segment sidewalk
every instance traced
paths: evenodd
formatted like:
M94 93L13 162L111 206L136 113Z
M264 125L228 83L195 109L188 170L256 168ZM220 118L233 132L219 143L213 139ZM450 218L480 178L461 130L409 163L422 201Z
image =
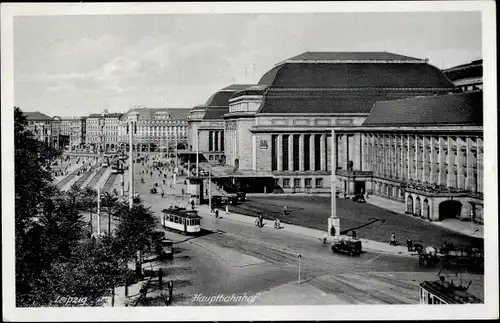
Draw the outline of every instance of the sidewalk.
M413 257L414 255L408 251L405 246L392 246L388 244L371 240L364 239L360 239L363 244L363 249L388 254L403 256ZM281 230L317 240L320 243L319 239L325 236L327 225L325 222L325 231L319 230L288 224L281 222L282 229ZM247 216L231 212L227 216L224 211L220 211L220 214L223 218L223 220L237 221L249 224L254 225L255 221L254 217ZM196 208L201 218L209 217L213 219L214 215L209 212L208 205L200 205ZM265 230L275 230L272 225L272 221L264 221L268 224L261 229Z
M436 221L430 222L434 225L469 236L479 238L483 238L483 225L477 224L470 221L461 221L458 219L446 219L442 221ZM371 195L365 200L369 203L378 207L397 213L401 214L405 216L410 216L405 213L405 207L404 203L388 199L379 196ZM425 219L421 219L422 221L429 222Z

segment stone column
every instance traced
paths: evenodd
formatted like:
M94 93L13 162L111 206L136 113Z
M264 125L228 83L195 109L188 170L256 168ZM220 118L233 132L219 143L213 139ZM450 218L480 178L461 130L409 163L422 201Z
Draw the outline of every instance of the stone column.
M222 146L223 146L222 143L222 132L224 131L219 131L218 137L219 141L219 151L223 151Z
M257 141L255 133L252 133L252 170L255 172L257 169L257 163L256 159L257 149Z
M462 146L462 141L460 137L457 137L456 143L457 149L457 187L460 189L464 189L465 187L463 167Z
M290 134L288 138L288 169L289 171L293 171L293 134ZM290 180L293 181L293 179ZM294 184L292 183L291 183L292 185Z
M473 156L471 139L470 137L466 137L466 179L465 188L472 191L476 191L475 190L472 184L473 184L473 175L474 177L473 170L473 163L472 158Z
M430 140L430 171L429 182L432 183L436 183L437 185L436 176L436 156L435 141L435 137L431 135Z
M408 166L407 171L407 177L410 181L412 178L412 166L411 141L411 137L409 134L407 137L407 162Z
M446 182L447 180L447 185L448 187L452 187L456 186L456 182L454 180L454 175L455 177L453 166L454 160L452 159L453 155L452 139L449 135L447 138L447 149L448 153L447 164L448 162L447 170L448 172Z
M378 174L376 159L376 149L375 140L376 136L377 135L373 134L371 136L371 144L372 142L371 149L371 162L370 160L371 169L373 172Z
M343 169L346 170L347 170L347 165L349 158L348 136L347 134L343 134L342 137L343 155ZM322 139L323 141L323 136Z
M363 149L361 140L361 136L359 133L355 133L353 137L353 148L352 146L353 152L353 169L356 170L361 170L362 168L361 164L362 160L362 153Z
M439 171L438 178L438 185L445 185L447 184L446 179L445 158L445 146L444 148L445 141L443 137L438 136L438 149L439 153L438 160L439 164L438 167Z
M283 164L282 160L283 156L282 138L283 138L282 134L279 134L277 137L277 171L283 171Z
M321 134L320 145L320 163L321 161L320 167L321 171L325 171L326 169L326 153L327 149L326 144L326 134Z
M429 143L428 137L424 136L422 138L423 147L422 156L422 182L424 182L428 181L428 152L427 147Z
M414 159L415 167L414 176L415 180L419 180L420 178L419 174L419 170L420 162L419 164L420 158L420 154L419 149L420 151L419 144L419 140L418 135L415 135L414 153L415 153Z
M299 137L299 171L304 171L304 159L305 155L304 150L304 134L300 134Z
M314 133L310 135L310 143L309 145L310 151L309 155L310 159L310 170L313 171L315 170L315 142L314 137L315 139L315 135Z

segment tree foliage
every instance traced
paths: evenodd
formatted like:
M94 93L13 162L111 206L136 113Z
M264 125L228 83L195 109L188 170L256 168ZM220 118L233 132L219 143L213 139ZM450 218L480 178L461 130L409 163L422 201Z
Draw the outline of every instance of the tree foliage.
M105 235L96 239L90 237L87 224L83 220L81 211L96 212L97 192L91 188L82 189L75 184L66 192L60 192L53 183L50 166L61 153L35 139L27 129L27 121L20 108L15 108L15 229L16 302L16 306L59 306L53 302L59 297L87 297L86 307L101 305L103 301L102 297L108 295L113 287L120 282L127 267L127 261L137 250L143 250L156 224L152 212L143 206L137 204L129 211L127 202L119 202L116 197L110 194L103 194L101 204L106 215L118 217L119 221L116 235Z
M151 236L156 226L156 219L150 209L145 207L141 204L134 204L130 212L127 203L119 203L116 214L120 219L120 221L117 228L116 237L123 249L123 253L125 257L131 257L135 255L137 251L143 251L148 244Z

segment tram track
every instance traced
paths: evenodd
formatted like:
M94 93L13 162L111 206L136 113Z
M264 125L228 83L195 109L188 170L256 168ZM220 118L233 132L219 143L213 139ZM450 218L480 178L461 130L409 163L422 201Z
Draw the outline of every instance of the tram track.
M90 177L92 173L99 165L97 162L95 165L94 165L85 173L77 180L75 184L79 187L82 187L86 180Z
M73 179L77 176L78 172L80 171L91 164L91 162L86 162L88 163L85 163L80 167L68 175L63 179L56 184L56 186L58 189L62 189L64 187Z
M113 185L118 174L113 173L112 172L106 181L103 188L103 191L107 191L110 192Z
M102 167L99 171L95 174L87 185L87 187L91 187L91 188L95 187L101 178L104 173L106 172L107 168Z

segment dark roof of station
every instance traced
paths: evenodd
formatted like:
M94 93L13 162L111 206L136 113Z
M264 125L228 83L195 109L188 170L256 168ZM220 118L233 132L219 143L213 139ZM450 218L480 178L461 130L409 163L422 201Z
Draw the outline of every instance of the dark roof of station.
M341 61L378 61L387 62L394 61L392 62L405 61L414 61L425 62L425 60L407 56L392 53L388 52L357 52L340 51L336 52L305 52L301 54L294 57L288 59L278 65L282 64L286 62L309 61L334 61L332 62Z
M483 126L483 91L468 92L423 97L419 97L397 100L377 102L373 107L372 111L363 124L363 126L388 126L392 125L396 126L455 125L462 125Z
M430 90L393 92L380 90L366 91L344 91L346 90L317 92L313 91L296 91L292 92L276 91L269 90L266 94L264 101L257 113L273 113L284 114L307 113L358 113L369 114L374 104L378 101L401 99L421 95L432 95L437 92Z
M234 84L217 91L207 101L205 105L207 107L205 115L203 119L223 119L223 115L229 112L229 101L233 96L237 92L242 91L253 86L252 84Z
M464 64L460 65L443 70L445 74L451 81L455 81L470 78L479 78L483 76L483 60L477 60L470 62L472 63Z
M34 112L24 112L24 116L25 115L27 120L53 120L52 118L38 111Z
M440 70L432 65L420 63L399 63L395 64L391 63L384 64L380 63L286 63L275 67L265 74L258 83L261 85L267 85L272 88L394 88L453 88L454 86Z
M455 89L454 85L444 74L441 70L427 63L427 59L422 59L384 52L307 52L286 60L280 63L263 75L259 82L260 94L264 94L264 100L257 113L369 113L376 101L398 99L420 95L430 95L447 93Z
M205 105L210 107L211 106L229 106L229 100L235 92L238 92L246 89L253 86L254 85L248 84L234 84L219 90L212 95L207 101Z

